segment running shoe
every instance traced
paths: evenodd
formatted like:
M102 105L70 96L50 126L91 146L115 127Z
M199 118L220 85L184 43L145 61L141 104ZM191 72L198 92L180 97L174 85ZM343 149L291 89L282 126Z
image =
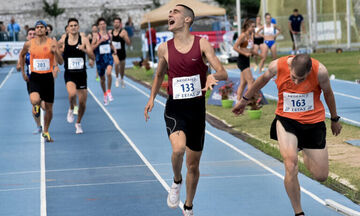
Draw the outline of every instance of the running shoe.
M33 133L34 135L39 134L42 132L42 126L37 126L36 130L33 131Z
M187 210L189 209L183 211L184 215L185 216L194 216L193 210Z
M117 87L119 87L119 78L116 78L115 85Z
M98 77L96 77L96 81L99 82L100 82L100 78Z
M75 123L76 133L77 134L82 134L83 132L82 128L80 123Z
M78 115L78 113L79 107L75 105L74 108L73 113L74 115Z
M113 101L114 99L110 91L107 93L107 96L109 100L109 102Z
M69 123L73 123L74 119L74 117L73 110L69 109L67 115L67 122Z
M105 106L109 104L107 94L104 94L104 104Z
M40 106L39 105L35 105L34 107L33 105L33 113L36 118L39 118L40 114Z
M125 88L125 84L123 79L121 79L121 87L124 88Z
M49 132L43 132L42 135L44 138L45 142L54 142L54 141L50 136Z
M171 208L177 208L180 202L180 191L182 183L178 184L177 184L173 182L168 195L167 200L167 205Z

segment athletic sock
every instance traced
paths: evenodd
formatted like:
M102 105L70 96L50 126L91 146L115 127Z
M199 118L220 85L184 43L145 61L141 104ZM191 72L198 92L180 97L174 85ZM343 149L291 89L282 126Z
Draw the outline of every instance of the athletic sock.
M184 205L184 210L192 210L193 206L189 207L188 205L187 207L185 203ZM185 202L186 204L186 201Z
M174 178L174 183L177 184L181 184L182 183L182 179L179 181L175 181L175 180Z

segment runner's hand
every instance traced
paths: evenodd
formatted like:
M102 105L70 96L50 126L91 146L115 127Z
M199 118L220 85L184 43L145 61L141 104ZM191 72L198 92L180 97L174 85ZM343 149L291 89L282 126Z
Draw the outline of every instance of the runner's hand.
M341 126L340 122L335 122L331 121L331 128L333 135L337 136L338 135L340 134L342 128L342 124Z
M212 90L214 88L211 88L215 85L219 85L216 83L218 83L218 79L217 81L214 76L212 75L214 74L211 74L207 76L205 88L202 89L202 91L207 91L208 89Z
M149 112L151 112L154 105L154 102L151 100L150 99L145 107L144 114L145 120L147 123L148 119L150 119L149 114Z
M55 43L54 42L51 46L51 51L54 55L57 50L59 48L56 46L59 46Z
M94 66L94 61L90 59L89 60L89 64L92 69Z
M86 52L85 45L86 44L81 44L77 46L78 49L84 52Z
M250 52L248 53L246 53L245 56L250 57L251 57L252 53Z
M53 72L53 77L56 78L57 78L58 73L60 73L60 70L58 66L55 66Z
M16 66L16 69L19 73L21 69L21 67L20 62L18 62Z
M247 104L247 103L248 102L243 99L242 98L239 102L238 101L234 107L233 106L232 112L237 116L243 113Z
M29 82L29 78L24 72L23 77L23 78L25 82Z

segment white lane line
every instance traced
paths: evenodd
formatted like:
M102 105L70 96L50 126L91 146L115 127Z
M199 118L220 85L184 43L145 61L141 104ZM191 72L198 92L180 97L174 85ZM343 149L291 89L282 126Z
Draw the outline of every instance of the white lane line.
M8 80L12 73L15 68L13 67L12 67L3 81L2 81L0 85L0 89L1 89L7 80Z
M154 175L161 184L166 190L168 192L170 191L170 187L151 164L137 147L134 143L129 137L119 126L116 121L109 112L104 106L97 98L91 90L92 89L88 88L88 91L94 99L102 109L112 122L116 128L125 138L130 145ZM184 205L181 201L179 204L179 206L183 211L183 205Z
M333 91L334 95L339 95L345 97L351 98L356 100L360 100L360 97L358 97L346 94L334 91L334 93Z
M256 159L244 152L239 149L233 145L224 140L207 130L206 129L206 133L224 144L235 151L239 153L250 160L257 164L261 167L268 171L276 176L277 176L283 180L284 178L284 176L272 169ZM316 195L302 187L301 186L301 191L308 195L312 198L318 202L323 205L326 205L325 201ZM126 81L127 85L128 85L139 91L141 93L148 97L149 97L149 94L148 94L134 85ZM160 105L165 106L165 104L161 102L158 104L162 104Z
M40 205L41 211L41 216L45 216L47 215L47 211L46 192L46 177L45 158L45 143L44 136L43 138L41 132L40 135L40 152L41 157L40 164L40 181L41 179L40 185L41 207ZM41 112L41 124L44 129L44 112L45 111Z

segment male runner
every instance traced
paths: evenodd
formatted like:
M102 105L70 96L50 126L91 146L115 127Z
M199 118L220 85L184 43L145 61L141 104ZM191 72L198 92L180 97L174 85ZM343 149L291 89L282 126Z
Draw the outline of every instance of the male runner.
M203 148L205 133L205 91L218 83L218 80L227 80L227 74L220 62L216 57L213 49L210 44L206 39L191 35L189 29L194 20L195 16L192 9L182 4L178 4L169 12L168 23L168 28L174 35L174 39L160 45L158 51L159 62L150 97L144 111L145 120L149 120L149 115L154 105L154 101L163 80L165 74L167 73L169 78L168 93L169 97L167 101L164 115L168 134L173 150L171 159L174 175L174 181L172 185L167 199L167 203L170 208L175 208L179 205L180 199L180 190L182 183L181 171L184 153L186 152L186 163L187 167L186 184L186 200L184 204L184 215L188 216L193 215L193 202L199 178L199 163ZM211 74L206 77L208 68L205 63L207 60L216 71L216 74Z
M86 59L85 55L87 54L93 61L95 57L90 44L87 38L83 36L79 33L79 21L75 18L69 18L68 23L69 34L63 35L59 42L62 46L64 51L63 52L64 63L65 69L64 78L66 86L69 96L69 100L70 106L67 115L67 121L72 124L74 120L74 109L77 95L79 99L79 107L77 121L75 124L76 134L84 133L81 126L81 120L85 111L86 106L87 92L87 83L86 64L85 66Z
M100 84L104 94L104 105L108 105L108 103L114 100L111 92L112 76L111 71L112 73L113 58L111 52L112 49L115 55L116 54L116 50L111 42L111 36L106 31L106 22L104 18L98 18L97 23L99 30L97 37L93 38L92 47L94 50L96 58L96 62L97 70L101 80ZM105 72L106 70L107 84L107 91L105 84Z
M30 88L29 81L31 73L30 70L30 54L29 51L26 55L24 60L26 65L26 72L24 67L21 67L21 62L20 58L19 58L17 66L17 70L22 72L23 78L25 80L27 87L28 94L30 95ZM40 106L36 105L32 107L32 114L34 119L37 126L36 130L32 133L35 134L39 134L42 132L42 128L40 120ZM35 38L35 28L29 28L27 31L27 38L26 36L27 41L29 41L34 38Z
M298 171L298 151L303 149L303 156L305 165L315 179L322 182L326 180L328 175L328 152L326 146L325 110L320 97L322 91L331 115L331 127L332 133L336 136L340 133L342 126L338 121L340 117L337 115L335 99L331 88L327 69L318 61L309 57L307 54L300 54L295 56L286 56L273 61L269 65L269 70L259 77L232 110L237 115L243 113L248 100L265 85L273 77L277 74L276 82L278 90L278 105L275 113L276 115L271 127L271 138L278 140L281 154L284 160L285 170L285 175L284 184L296 216L301 216L305 215L301 207L300 192L300 185L297 177Z
M130 45L131 43L128 34L126 30L122 28L122 24L121 19L120 17L115 17L113 21L113 22L114 29L108 32L111 34L112 40L112 44L117 51L115 55L115 52L113 55L115 66L116 77L115 86L119 87L120 82L123 89L125 86L123 78L124 76L125 69L126 49L125 44ZM120 78L119 76L120 73Z
M36 37L29 41L26 41L20 54L21 63L21 67L24 67L24 59L27 53L30 51L30 65L31 75L29 80L30 92L30 100L33 106L40 105L42 99L45 103L45 112L43 133L42 135L45 139L46 142L51 142L53 141L48 131L52 117L52 110L54 99L54 77L56 77L56 74L53 75L53 71L54 61L56 60L57 63L62 64L63 60L56 41L46 36L46 29L47 25L45 21L41 20L36 22L35 27Z

